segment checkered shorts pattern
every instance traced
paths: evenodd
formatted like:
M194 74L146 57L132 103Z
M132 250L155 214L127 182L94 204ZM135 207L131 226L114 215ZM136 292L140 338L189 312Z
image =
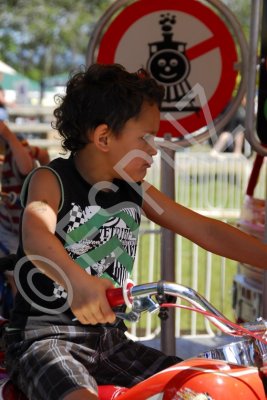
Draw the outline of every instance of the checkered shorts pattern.
M61 400L69 393L82 387L97 391L97 385L113 384L119 386L130 387L160 371L182 360L178 358L165 355L159 351L128 339L123 330L115 327L90 327L90 333L88 327L78 326L50 326L39 329L24 332L24 341L20 333L13 331L6 333L7 355L6 353L7 368L13 381L25 394L29 400Z

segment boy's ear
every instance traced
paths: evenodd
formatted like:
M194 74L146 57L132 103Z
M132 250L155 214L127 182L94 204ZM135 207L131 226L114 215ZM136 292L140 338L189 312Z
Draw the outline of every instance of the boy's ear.
M102 124L98 126L97 127L94 131L93 136L93 140L96 147L100 150L106 152L109 150L109 138L111 133L109 128L108 125L104 124Z

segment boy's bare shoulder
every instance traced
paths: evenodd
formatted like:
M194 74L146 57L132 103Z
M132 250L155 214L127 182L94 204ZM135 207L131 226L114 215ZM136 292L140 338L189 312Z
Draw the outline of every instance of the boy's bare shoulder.
M38 183L43 184L46 182L54 182L58 181L58 178L56 172L51 168L46 166L42 166L37 168L32 172L30 179L30 182L34 182Z
M47 203L51 204L55 204L58 206L61 196L61 186L58 177L51 168L45 167L40 167L35 169L31 176L29 180L28 191L28 201L44 200L45 199Z

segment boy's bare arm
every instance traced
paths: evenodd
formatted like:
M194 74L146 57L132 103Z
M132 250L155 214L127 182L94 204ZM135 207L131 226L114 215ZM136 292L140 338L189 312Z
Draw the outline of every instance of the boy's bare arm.
M107 289L113 287L112 283L106 279L102 279L89 275L72 260L67 253L62 244L55 235L57 212L60 200L60 190L58 180L50 170L39 170L33 176L30 183L27 204L23 217L22 230L23 243L24 249L27 255L37 255L48 261L34 261L34 264L53 280L60 284L69 292L71 291L73 296L70 306L74 314L81 323L86 324L92 324L110 322L114 322L115 316L107 301L106 294Z
M147 192L149 196L144 202L143 209L147 217L156 223L175 232L189 239L210 252L241 262L245 262L263 269L267 269L267 245L247 234L225 223L212 218L205 217L191 210L176 203L154 187L150 186ZM150 196L153 199L162 211L158 212L149 200Z

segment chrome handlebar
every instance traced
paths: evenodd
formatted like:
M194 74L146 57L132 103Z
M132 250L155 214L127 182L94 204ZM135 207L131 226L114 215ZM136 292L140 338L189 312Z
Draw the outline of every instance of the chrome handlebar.
M202 296L193 289L184 285L165 281L160 281L156 282L148 283L133 286L129 288L127 293L128 299L131 299L132 305L131 309L129 313L117 313L117 317L130 321L135 322L139 320L141 313L147 311L151 313L159 310L160 306L157 300L155 301L150 297L154 295L159 296L170 295L188 301L196 310L205 311L213 316L206 316L213 324L223 332L231 335L235 335L239 336L241 333L233 328L233 323L229 320ZM253 333L254 332L265 334L267 329L267 323L264 319L260 318L258 320L252 323L246 323L242 325L245 329Z

